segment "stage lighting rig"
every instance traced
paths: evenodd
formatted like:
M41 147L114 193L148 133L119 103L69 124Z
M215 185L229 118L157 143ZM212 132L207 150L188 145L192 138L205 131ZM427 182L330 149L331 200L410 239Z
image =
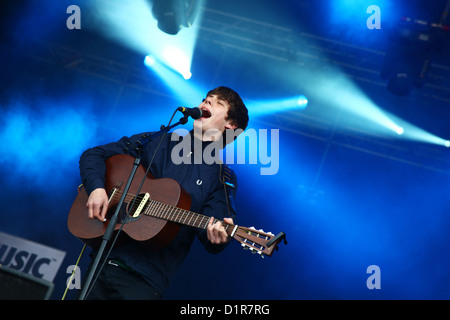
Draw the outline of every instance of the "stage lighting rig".
M431 65L431 60L436 51L438 51L441 44L440 30L435 29L426 22L418 23L416 19L413 23L410 19L404 18L400 24L392 34L392 46L386 53L381 72L381 77L388 80L387 89L392 93L403 96L409 94L413 86L421 88L423 85Z
M413 87L421 88L423 85L430 68L433 57L441 48L450 28L447 22L450 0L449 0L439 22L433 22L407 17L402 17L400 22L391 34L391 46L387 51L383 63L381 71L381 77L388 80L387 89L394 94L404 96L408 95Z
M171 35L175 35L184 27L188 28L192 26L198 13L201 1L199 0L154 0L152 10L153 17L158 21L158 28L164 32Z

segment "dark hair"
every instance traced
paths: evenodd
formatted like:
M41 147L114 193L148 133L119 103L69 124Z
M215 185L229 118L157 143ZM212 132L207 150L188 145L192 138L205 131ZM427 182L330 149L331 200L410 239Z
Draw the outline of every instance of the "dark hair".
M207 96L217 95L219 99L223 100L228 102L229 108L226 120L230 120L232 124L241 129L245 130L248 124L249 118L247 109L239 94L232 89L222 86L220 86L208 92Z

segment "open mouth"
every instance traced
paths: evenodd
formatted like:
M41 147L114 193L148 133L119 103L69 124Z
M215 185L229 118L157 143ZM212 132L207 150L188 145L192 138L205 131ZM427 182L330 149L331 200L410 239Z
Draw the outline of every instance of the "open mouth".
M202 118L210 118L211 116L211 114L209 110L203 107L202 109L201 107L202 114Z

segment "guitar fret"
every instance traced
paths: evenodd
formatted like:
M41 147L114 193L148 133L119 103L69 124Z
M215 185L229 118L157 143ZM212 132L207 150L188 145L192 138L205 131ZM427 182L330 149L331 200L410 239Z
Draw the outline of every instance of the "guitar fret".
M161 208L161 203L157 202L155 208L157 210L157 214L156 217L161 218L163 218L164 213L162 209Z
M155 202L154 207L154 215L155 217L159 217L161 213L159 209L159 203L157 202Z
M155 216L156 211L157 213L156 206L156 202L154 201L152 201L151 210L152 208L152 214L150 215Z
M187 213L186 215L183 211L184 219L182 223L185 224L186 224ZM180 210L181 212L181 209Z
M173 218L174 214L173 210L172 212L169 212L169 217L166 219L172 221L176 220L174 219ZM172 218L171 219L170 214L172 214ZM165 209L167 212L167 207Z
M166 210L170 211L171 217L169 220L176 222L178 222L180 221L177 221L178 217L178 215L176 213L177 209L176 211L176 208L174 208L171 210L168 209L171 209L169 208L166 206Z
M196 216L196 219L194 221L193 226L197 226L196 223L198 219L199 215L198 214L194 215Z
M205 226L202 227L205 229L207 228L208 220L205 221ZM204 218L201 219L204 220Z
M191 215L189 221L188 220L187 224L192 226L191 222L193 217L193 215Z
M178 219L178 222L182 223L181 221L183 217L183 215L179 213L181 213L181 210L178 208L177 207L175 211L174 209L174 215L176 215Z
M206 229L206 225L204 226L202 226L204 220L204 216L200 215L198 215L198 220L200 221L198 221L196 226L199 228L201 228Z
M157 202L156 206L157 212L157 217L160 218L164 218L165 213L164 212L163 208L162 207L162 203L158 202Z
M176 215L177 215L178 221L179 223L184 224L184 222L182 222L183 218L184 218L184 214L183 210L179 209L181 208L176 208L176 210L174 210Z
M159 217L165 219L167 218L166 215L167 214L164 209L163 204L164 203L158 203L157 207L159 215Z
M155 216L156 210L156 203L153 199L151 202L151 206L149 206L149 209L152 209L150 210L149 211L149 215L154 216Z
M170 217L171 212L169 211L168 213L167 209L163 203L161 203L161 209L163 213L163 215L165 219L170 221L171 220Z
M157 207L157 202L155 201L153 201L153 207L152 205L153 211L153 216L157 216L158 212L159 214Z
M154 210L155 203L152 199L151 203L148 208L149 210L146 211L149 215L153 215L151 214L149 214L152 210Z

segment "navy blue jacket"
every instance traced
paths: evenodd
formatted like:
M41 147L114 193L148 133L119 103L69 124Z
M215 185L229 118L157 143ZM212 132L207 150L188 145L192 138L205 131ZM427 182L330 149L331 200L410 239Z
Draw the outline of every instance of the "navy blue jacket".
M190 210L194 212L222 220L229 215L228 202L232 206L235 189L227 188L227 193L231 194L228 199L224 190L224 186L220 178L221 168L220 164L194 164L194 154L185 155L192 159L191 163L175 164L171 158L172 149L180 142L171 140L171 135L177 133L169 133L164 136L155 137L153 141L144 145L142 157L142 165L147 168L159 142L162 141L151 165L150 171L155 178L171 178L175 180L188 192L192 201ZM203 244L206 250L212 253L218 253L224 249L226 245L217 245L210 243L207 239L206 230L186 226L182 226L174 240L161 250L155 251L146 250L132 242L114 248L109 258L117 258L137 272L162 295L169 284L170 280L188 253L192 243L196 236ZM114 155L126 153L136 157L136 140L142 138L142 133L129 137L124 137L116 142L92 148L85 151L80 158L80 175L85 188L89 195L95 188L104 188L105 174L105 159ZM232 174L231 182L236 186L236 176ZM202 152L208 143L201 142ZM192 147L192 153L201 152ZM191 140L195 139L191 131L190 135Z

